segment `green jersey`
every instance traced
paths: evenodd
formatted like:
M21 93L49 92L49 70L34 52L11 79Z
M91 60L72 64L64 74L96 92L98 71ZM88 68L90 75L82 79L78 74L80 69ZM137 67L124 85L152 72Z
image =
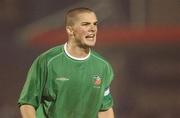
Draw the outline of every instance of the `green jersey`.
M28 73L27 79L26 81L18 102L19 105L28 104L33 106L37 111L37 118L97 118L98 111L108 110L113 105L113 101L109 89L110 84L113 78L113 72L111 67L109 63L96 53L91 50L86 58L76 58L72 56L67 52L66 47L66 43L65 45L61 45L53 48L40 55L33 63Z

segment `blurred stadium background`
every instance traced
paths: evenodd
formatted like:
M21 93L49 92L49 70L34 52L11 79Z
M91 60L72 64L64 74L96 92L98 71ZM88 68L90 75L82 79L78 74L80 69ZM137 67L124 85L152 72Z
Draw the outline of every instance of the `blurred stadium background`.
M75 0L67 0L63 1L57 0L0 0L0 51L1 55L0 62L0 91L1 95L0 100L0 118L20 118L19 110L17 106L17 101L21 90L26 78L26 74L33 60L42 52L55 45L56 45L66 42L66 36L63 25L65 11L72 7L83 6L93 8L97 14L99 21L99 28L98 39L96 49L98 51L110 61L114 68L116 76L111 88L115 102L114 108L116 118L176 118L180 117L180 54L180 0L93 0L89 1Z

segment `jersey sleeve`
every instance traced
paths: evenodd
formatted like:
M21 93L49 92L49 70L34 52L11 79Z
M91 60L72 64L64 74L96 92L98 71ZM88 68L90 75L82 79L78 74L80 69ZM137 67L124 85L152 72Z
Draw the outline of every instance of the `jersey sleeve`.
M113 100L110 90L110 85L114 77L114 73L112 68L110 64L108 64L108 68L106 72L106 80L104 94L101 106L100 111L104 111L107 110L113 106Z
M19 106L26 104L32 105L36 110L40 104L41 100L42 93L45 82L46 76L46 65L45 61L44 61L38 57L33 63L28 73L27 78L19 98L18 103Z

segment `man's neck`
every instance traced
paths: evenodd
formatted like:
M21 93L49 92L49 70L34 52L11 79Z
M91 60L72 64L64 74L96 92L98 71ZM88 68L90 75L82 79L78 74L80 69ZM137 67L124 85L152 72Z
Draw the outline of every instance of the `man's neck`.
M78 58L83 58L87 56L88 56L90 49L91 48L86 48L79 46L76 44L70 43L72 42L67 42L66 47L66 49L71 56Z

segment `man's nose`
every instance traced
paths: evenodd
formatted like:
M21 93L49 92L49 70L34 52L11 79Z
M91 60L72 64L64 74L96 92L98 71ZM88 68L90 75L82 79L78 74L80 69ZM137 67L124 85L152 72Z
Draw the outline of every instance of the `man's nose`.
M90 31L96 32L95 31L97 30L97 26L93 25L90 26Z

